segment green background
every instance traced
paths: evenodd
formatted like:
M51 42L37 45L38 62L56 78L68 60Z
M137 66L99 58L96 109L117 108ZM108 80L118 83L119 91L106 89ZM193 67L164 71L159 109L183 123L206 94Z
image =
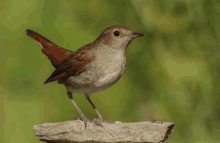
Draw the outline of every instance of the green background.
M90 95L92 100L106 120L119 120L125 122L136 122L154 119L166 122L172 122L176 124L174 131L168 139L167 143L209 143L220 143L220 47L219 43L220 37L220 0L96 0L0 0L0 62L1 68L0 73L0 143L13 143L17 142L28 143L40 142L35 136L32 129L33 125L49 122L60 122L74 119L80 115L67 97L65 87L55 82L44 85L44 81L50 76L54 69L47 57L41 53L40 45L26 35L25 30L31 29L46 37L58 45L74 51L87 44L94 41L105 28L116 25L123 25L137 32L143 32L145 36L134 40L126 50L127 60L127 67L123 76L115 85L101 93ZM95 118L96 114L85 98L83 94L75 94L74 98L84 113L90 118Z

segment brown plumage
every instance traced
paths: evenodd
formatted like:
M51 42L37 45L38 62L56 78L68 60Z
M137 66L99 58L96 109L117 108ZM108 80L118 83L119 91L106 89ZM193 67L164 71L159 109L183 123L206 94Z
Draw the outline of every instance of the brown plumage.
M86 127L87 121L90 121L82 112L76 103L72 96L73 93L84 93L87 99L94 109L98 117L98 121L94 122L98 125L103 125L99 122L105 121L88 96L92 93L100 92L110 87L119 80L123 73L125 69L126 65L126 60L125 51L130 42L135 38L143 36L143 33L135 33L131 30L125 27L121 26L114 26L104 30L102 34L93 42L87 45L86 45L74 52L71 51L58 46L50 41L39 34L31 30L27 30L27 35L33 38L41 47L43 52L50 60L52 64L56 69L51 75L45 82L46 83L57 81L65 86L67 90L67 94L71 101L78 111Z
M64 48L62 48L56 45L44 37L37 33L31 30L26 30L27 34L28 35L36 40L40 44L42 48L42 52L51 60L51 62L56 69L48 79L44 82L45 84L48 83L55 81L64 80L71 76L75 76L79 74L84 71L86 66L94 57L87 54L87 50L85 50L89 48L89 46L84 47L73 53L73 52Z

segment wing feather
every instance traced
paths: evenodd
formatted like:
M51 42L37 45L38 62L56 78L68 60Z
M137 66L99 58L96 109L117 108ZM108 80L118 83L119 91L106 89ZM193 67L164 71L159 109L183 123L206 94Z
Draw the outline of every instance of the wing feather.
M63 61L60 65L52 74L45 82L46 83L44 84L49 83L54 81L65 80L71 76L76 76L85 71L88 66L94 58L94 56L90 55L86 49L86 47L79 49L78 51L71 54L65 59Z

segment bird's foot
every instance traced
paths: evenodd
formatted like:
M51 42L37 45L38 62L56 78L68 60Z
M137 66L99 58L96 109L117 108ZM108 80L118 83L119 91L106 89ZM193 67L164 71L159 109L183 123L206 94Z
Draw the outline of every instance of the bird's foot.
M78 119L83 121L85 125L85 129L87 125L87 122L90 122L96 124L98 126L99 126L103 127L102 123L106 123L113 124L115 123L115 121L111 121L105 120L102 118L98 119L98 118L91 119L91 120L85 117L83 118L76 118L76 121Z
M87 122L90 122L96 124L98 126L104 127L103 126L101 123L102 122L98 120L100 119L91 119L93 120L86 118L76 118L76 120L80 120L84 122L85 126L85 130L87 126Z
M92 122L96 124L98 126L99 126L103 127L102 123L100 122L103 122L96 118L94 119L93 119L89 122Z
M152 123L163 124L163 122L162 121L158 121L154 119L151 120Z
M108 123L112 124L116 122L115 121L111 121L105 120L102 118L98 118L100 119L94 118L96 119L92 119L98 122Z

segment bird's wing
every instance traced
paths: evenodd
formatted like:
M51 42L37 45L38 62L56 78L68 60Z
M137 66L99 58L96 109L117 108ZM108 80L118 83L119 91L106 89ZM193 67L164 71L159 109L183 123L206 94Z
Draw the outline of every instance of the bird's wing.
M85 48L82 48L75 52L71 54L65 59L63 61L60 65L52 74L45 82L45 84L48 83L59 80L66 80L68 77L73 76L79 75L81 73L86 70L86 66L87 68L88 66L94 58L94 57L91 53L89 54L87 50L85 50L87 46L83 47Z
M56 45L44 37L37 33L31 30L27 29L26 31L27 35L31 37L35 40L37 41L37 43L41 46L42 50L42 51L51 61L52 65L56 68L58 68L61 63L62 63L64 59L68 57L71 53L73 53L72 51L62 48Z
M91 45L87 45L81 48L77 51L73 53L72 51L65 49L56 45L44 37L37 33L31 30L27 29L26 31L27 35L31 37L38 42L42 49L42 51L51 61L51 62L56 69L52 74L45 82L45 84L51 82L59 80L64 80L71 76L75 76L86 70L86 68L93 59L94 57L90 54L86 53L89 52L86 50L91 49Z

